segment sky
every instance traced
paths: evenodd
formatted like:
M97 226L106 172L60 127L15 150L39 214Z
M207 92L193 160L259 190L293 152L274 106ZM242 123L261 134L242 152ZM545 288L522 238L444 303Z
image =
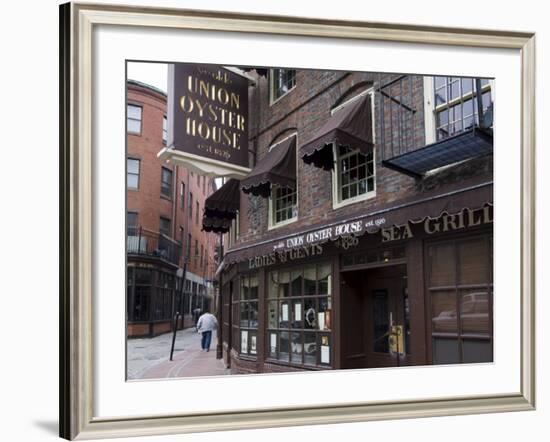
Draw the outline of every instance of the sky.
M127 78L131 80L136 80L155 87L167 93L167 64L163 63L137 62L128 62L127 67L128 67Z

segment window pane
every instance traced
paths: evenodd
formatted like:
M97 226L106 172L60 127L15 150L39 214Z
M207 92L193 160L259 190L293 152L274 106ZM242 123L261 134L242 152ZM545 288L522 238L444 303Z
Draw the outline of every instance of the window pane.
M127 112L128 118L133 119L141 120L141 116L142 108L139 106L132 105L128 105L127 108Z
M302 295L302 273L301 269L296 271L292 271L291 276L291 292L292 296L298 296Z
M478 238L480 239L471 240L458 243L459 275L459 284L483 284L488 282L489 273L488 272L488 253L485 238Z
M274 329L273 328L278 328L277 313L277 302L275 301L269 301L268 304L268 328Z
M256 274L250 276L249 285L249 299L258 299L258 278Z
M454 291L440 291L438 292L432 292L431 296L432 300L432 326L434 332L457 332L456 296Z
M290 294L290 273L288 272L280 272L279 274L278 297L288 297Z
M331 268L330 264L325 264L318 267L317 272L318 270L318 294L331 294Z
M278 341L277 333L273 332L272 332L270 333L269 334L269 356L275 358L277 357L277 339Z
M292 317L291 324L292 328L301 328L303 327L303 323L302 318L303 320L302 307L303 307L301 301L294 301L292 304Z
M279 328L289 328L290 310L290 305L288 301L285 301L280 303L279 318Z
M316 333L308 332L304 332L304 346L303 350L304 356L304 364L317 365L317 352Z
M318 299L318 310L317 321L319 330L330 330L331 326L331 311L332 313L331 304L331 297L322 297Z
M317 329L317 313L316 298L305 298L304 301L304 328L309 329Z
M454 285L455 283L455 269L454 248L452 243L437 245L428 247L428 251L430 274L430 286L432 287Z
M278 359L280 360L289 361L290 346L289 337L289 332L280 332L279 337L280 338L279 343L279 350Z
M297 332L292 332L291 335L291 361L294 362L302 364L302 346L301 333Z
M316 295L316 271L314 266L309 266L304 269L304 295Z
M137 175L128 174L127 177L127 187L131 189L137 189L139 185L139 176Z
M268 297L272 298L276 298L278 295L278 272L270 272L268 278Z
M493 361L492 348L491 342L487 340L474 340L464 339L462 344L463 352L463 363L472 363L491 362Z
M433 338L433 364L453 364L460 363L459 347L458 340L454 339L440 338Z
M248 327L249 323L248 318L249 320L249 303L247 302L241 302L240 307L240 326L243 327Z
M487 292L483 291L471 291L462 292L461 299L461 313L462 333L472 333L489 334L490 329L489 318L489 297Z
M137 120L134 120L128 119L127 123L128 129L127 127L128 132L134 133L138 133L139 134L141 130L141 122Z
M139 169L140 161L136 159L127 159L127 172L133 174L139 174Z

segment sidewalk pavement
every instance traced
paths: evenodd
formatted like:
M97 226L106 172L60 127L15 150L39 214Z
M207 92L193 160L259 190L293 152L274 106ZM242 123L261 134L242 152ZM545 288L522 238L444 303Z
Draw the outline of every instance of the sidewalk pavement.
M201 336L193 328L177 331L173 361L169 360L172 338L172 333L168 333L152 338L131 339L127 341L128 375L128 380L141 379L155 379L200 376L217 376L230 374L229 369L225 368L223 361L216 359L217 331L213 331L212 342L209 352L203 352L200 346Z

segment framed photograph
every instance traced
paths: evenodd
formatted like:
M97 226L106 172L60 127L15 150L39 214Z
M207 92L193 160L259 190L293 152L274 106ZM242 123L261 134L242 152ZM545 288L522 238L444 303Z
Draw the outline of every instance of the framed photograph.
M535 176L534 34L504 31L473 30L204 11L70 3L60 6L60 163L61 169L60 436L67 439L130 436L528 410L535 408L534 300ZM308 395L288 395L292 391L307 391Z

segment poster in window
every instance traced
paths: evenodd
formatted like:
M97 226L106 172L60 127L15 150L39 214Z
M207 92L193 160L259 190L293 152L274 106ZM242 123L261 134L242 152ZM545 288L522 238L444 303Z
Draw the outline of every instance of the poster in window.
M241 331L241 353L248 353L248 331Z
M288 321L289 317L288 304L282 304L282 321Z
M329 364L330 362L330 347L326 345L322 345L321 348L321 363L325 364Z
M319 312L318 315L318 322L319 330L324 330L325 328L325 312Z
M252 354L256 354L257 351L256 348L257 337L254 335L253 334L250 338L250 353Z
M277 344L277 336L275 333L271 333L270 338L270 343L271 353L275 353L276 352Z

